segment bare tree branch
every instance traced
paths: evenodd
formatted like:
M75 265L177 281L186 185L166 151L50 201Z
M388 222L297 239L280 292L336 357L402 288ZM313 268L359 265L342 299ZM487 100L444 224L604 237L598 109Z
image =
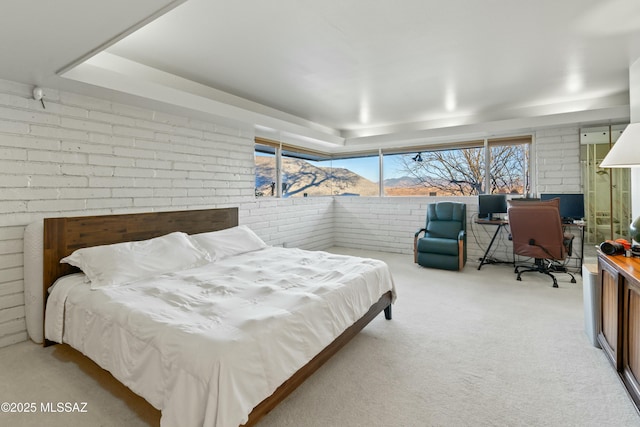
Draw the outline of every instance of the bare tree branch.
M444 194L455 195L473 195L483 193L485 169L484 147L423 152L421 152L422 162L416 162L414 154L404 154L401 158L401 162L404 172L422 186L435 189ZM524 182L528 174L525 167L528 163L528 151L524 145L491 146L491 155L490 176L489 183L491 192L523 193L528 191L528 182Z

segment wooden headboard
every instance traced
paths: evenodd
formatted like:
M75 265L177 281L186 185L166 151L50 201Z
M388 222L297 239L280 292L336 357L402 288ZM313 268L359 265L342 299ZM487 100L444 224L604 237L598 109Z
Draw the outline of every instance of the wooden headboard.
M48 288L60 277L78 271L75 267L58 262L79 248L133 241L144 240L177 231L181 231L190 234L226 229L238 225L238 207L230 208L141 213L133 214L118 214L94 216L50 218L44 219L44 238L43 291L46 302Z

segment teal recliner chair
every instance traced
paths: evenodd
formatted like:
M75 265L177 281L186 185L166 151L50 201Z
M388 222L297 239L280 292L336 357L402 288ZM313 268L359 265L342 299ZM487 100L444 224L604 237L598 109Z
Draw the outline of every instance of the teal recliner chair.
M426 222L426 226L414 234L414 261L421 266L459 271L465 266L467 256L466 213L466 204L457 202L436 202L428 205ZM424 233L423 237L419 236Z

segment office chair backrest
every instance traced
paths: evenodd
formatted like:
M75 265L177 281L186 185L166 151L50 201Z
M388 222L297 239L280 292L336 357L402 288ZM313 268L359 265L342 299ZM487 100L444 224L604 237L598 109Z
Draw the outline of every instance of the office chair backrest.
M534 258L561 260L566 258L567 250L564 239L564 234L558 208L549 203L526 202L528 203L509 206L508 212L509 224L512 237L514 253Z
M538 205L543 206L547 205L554 206L559 210L560 202L560 198L555 198L544 200L528 198L516 198L508 200L508 206L519 206L523 205L530 206Z
M466 204L457 202L436 202L428 205L427 210L426 229L428 234L435 236L452 239L457 239L460 230L466 230Z

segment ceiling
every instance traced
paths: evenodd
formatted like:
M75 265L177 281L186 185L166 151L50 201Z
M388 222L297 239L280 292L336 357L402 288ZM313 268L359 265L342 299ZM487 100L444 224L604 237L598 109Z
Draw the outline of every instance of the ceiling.
M640 57L640 0L493 0L481 2L454 0L358 0L344 1L280 0L262 1L163 0L111 1L61 0L54 2L23 0L4 7L0 22L0 78L154 105L169 110L251 124L259 135L335 152L447 141L570 123L602 123L629 120L629 65Z

